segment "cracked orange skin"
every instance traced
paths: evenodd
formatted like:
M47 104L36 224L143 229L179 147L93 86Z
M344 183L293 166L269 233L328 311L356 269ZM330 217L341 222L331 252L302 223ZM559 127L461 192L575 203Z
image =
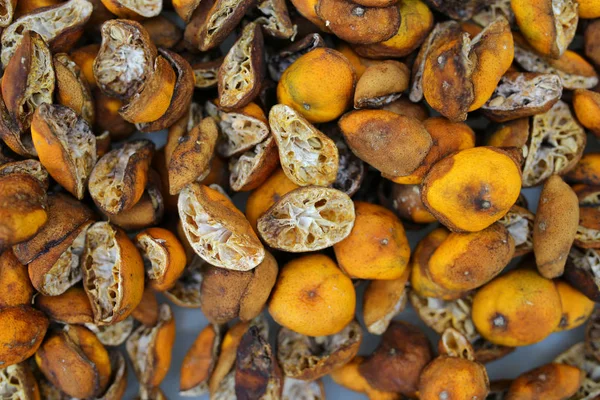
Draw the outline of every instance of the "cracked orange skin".
M561 300L562 308L562 317L559 325L556 329L556 331L561 331L573 329L583 324L587 321L594 310L595 303L582 293L564 281L556 280L555 284Z
M472 318L476 328L481 335L490 342L500 345L512 347L524 346L540 342L553 332L559 324L562 316L562 308L559 294L553 281L545 278L535 271L528 269L522 269L511 271L493 280L478 291L474 297L472 309Z
M337 333L353 320L356 306L356 296L352 280L340 270L332 259L322 254L312 254L295 259L284 266L281 271L276 284L271 294L269 305L269 312L275 321L281 325L299 333L310 336L323 336Z
M422 189L422 198L423 202L433 215L451 230L461 232L475 232L486 228L504 216L516 201L520 193L522 182L520 169L516 162L507 153L500 149L491 147L476 147L457 152L441 160L432 167L424 178Z
M282 75L277 88L277 98L279 103L287 105L291 107L312 123L324 123L338 118L352 104L356 78L356 74L352 65L344 55L335 50L327 48L317 48L303 55L287 68ZM328 79L333 76L336 79Z

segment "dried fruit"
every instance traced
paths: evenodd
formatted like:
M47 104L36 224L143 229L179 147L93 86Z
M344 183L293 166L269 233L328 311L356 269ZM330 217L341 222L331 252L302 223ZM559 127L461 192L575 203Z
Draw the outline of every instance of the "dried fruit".
M407 284L410 273L410 269L406 269L405 273L398 279L390 280L374 280L370 281L363 295L363 320L368 332L372 334L380 335L385 332L393 318L403 311L406 304L407 296Z
M256 6L263 16L257 18L257 22L261 24L266 34L276 38L293 40L297 32L297 28L290 19L285 0L263 0Z
M243 214L235 207L227 197L215 190L203 185L193 183L186 186L180 194L178 204L179 213L185 234L194 251L210 264L218 267L241 271L247 271L252 269L262 262L265 254L265 250Z
M560 331L572 329L585 323L588 319L594 310L594 302L588 298L582 293L565 282L560 280L555 281L557 290L561 300L562 308L562 316L557 331Z
M359 372L359 368L364 360L362 357L355 357L354 359L345 365L333 371L330 375L334 382L350 390L358 392L364 393L372 400L399 400L401 395L399 393L383 392L373 388L363 376Z
M166 49L170 49L176 46L182 40L183 33L179 26L172 21L162 15L157 16L143 21L142 25L146 30L151 38L153 43L159 48Z
M40 294L35 297L34 302L35 307L44 312L51 320L67 324L77 324L79 325L93 322L93 311L87 294L81 286L73 286L61 294L51 296Z
M57 92L56 96L59 103L64 106L71 108L75 113L83 118L88 124L93 125L95 118L94 100L93 100L89 85L79 66L65 53L54 54L53 60L56 77L56 88Z
M600 110L600 93L595 92L583 89L576 89L573 94L573 107L578 120L586 129L590 130L598 137L600 134L600 119L597 117Z
M515 205L497 222L506 228L514 241L515 249L513 257L517 257L533 251L533 236L535 215L525 208Z
M222 338L222 332L220 326L209 324L200 332L191 347L186 354L181 365L180 386L180 396L200 396L208 391L208 382L215 367L219 354Z
M273 290L269 304L269 312L276 322L285 327L299 333L310 336L317 336L332 335L341 331L354 317L356 297L352 282L337 266L333 260L323 255L316 254L296 258L283 267ZM314 273L305 274L308 268Z
M233 375L232 369L235 364L237 355L237 349L243 336L251 324L247 322L237 322L226 332L221 341L221 345L219 350L218 359L215 364L209 379L209 387L210 395L213 396L220 388L222 383L226 384ZM262 325L267 323L260 317L255 320L252 323L262 329Z
M202 279L202 269L208 265L203 259L196 255L195 255L191 262L187 265L182 274L173 287L163 294L175 304L181 307L192 308L200 308L201 304L200 299Z
M570 250L563 277L568 282L575 288L583 293L589 298L594 301L600 300L600 277L597 272L600 261L600 254L594 249L589 249L579 250L574 247Z
M541 398L551 400L568 399L577 392L585 376L584 372L578 368L568 365L563 364L551 363L542 366L521 375L512 382L507 394L507 399L521 399L525 400Z
M258 219L257 228L262 239L271 247L291 252L315 251L329 247L345 239L351 232L355 219L354 205L349 197L343 193L334 189L311 186L294 190L286 194Z
M162 10L162 2L158 0L143 1L127 0L102 0L102 4L113 14L120 18L124 18L136 20L141 20L147 18L154 17L160 14Z
M101 325L99 326L92 323L86 323L85 325L89 330L93 332L103 345L108 346L118 346L124 343L133 331L134 327L134 320L131 316L121 321L111 325Z
M155 291L149 287L145 287L142 297L142 299L137 307L132 311L131 316L133 318L147 327L151 327L156 325L158 321L159 315L159 305L157 300ZM190 265L189 269L193 269Z
M385 105L397 100L408 87L410 78L410 71L406 65L396 61L387 60L371 66L366 69L358 81L354 96L354 108L380 108Z
M5 307L0 309L0 322L3 328L0 332L0 367L5 368L11 365L20 363L34 354L42 342L46 333L49 323L48 318L41 312L27 305L21 305L19 306Z
M20 263L14 254L12 250L8 249L0 254L0 287L7 289L0 293L0 308L10 306L28 305L32 303L32 299L35 291L29 279L26 266Z
M230 173L229 180L229 184L232 190L237 191L247 191L255 189L263 183L279 165L279 159L277 143L273 136L269 136L266 140L256 145L252 149L230 159L229 166Z
M382 195L384 199L383 203L389 208L393 209L403 220L418 224L425 224L438 221L427 209L423 203L421 196L421 189L420 185L403 185L392 183L389 195L387 195L387 183L384 183L381 188ZM402 179L401 176L395 179Z
M26 361L22 363L13 365L0 369L0 386L2 389L2 394L10 398L13 397L25 400L40 400L40 392L38 384L30 366Z

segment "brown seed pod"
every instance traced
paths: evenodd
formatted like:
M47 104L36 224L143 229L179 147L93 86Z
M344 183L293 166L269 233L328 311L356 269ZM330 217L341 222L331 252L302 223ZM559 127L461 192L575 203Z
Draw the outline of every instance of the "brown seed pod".
M538 185L554 174L563 175L573 169L581 157L586 143L585 131L575 119L566 103L559 101L546 113L534 116L530 124L531 137L529 141L526 158L523 168L523 185L526 187Z
M0 193L0 250L28 239L35 235L45 224L48 218L46 210L47 206L47 200L45 191L40 184L38 180L27 174L19 173L15 173L0 177L0 185L3 189Z
M93 125L95 117L95 113L94 104L90 88L86 79L78 65L65 53L54 54L53 60L56 77L57 100L59 104L71 108L89 124Z
M580 386L585 378L585 372L576 367L564 364L550 363L527 372L516 378L511 384L506 397L509 400L521 399L526 400L531 400L539 398L550 399L555 399L570 398L579 390Z
M181 40L183 36L183 31L172 21L162 15L157 16L143 21L142 25L148 33L153 43L159 48L166 49L170 49L176 46Z
M405 308L407 297L407 291L406 287L410 272L410 268L407 268L403 276L397 279L387 280L373 280L369 282L363 295L363 320L368 332L372 334L381 335L386 331L392 319L401 312Z
M380 110L360 110L345 114L339 121L339 126L347 142L354 154L384 174L394 177L408 175L418 167L426 156L432 145L432 140L430 135L422 124L418 120L396 114L390 111Z
M209 324L199 333L191 347L187 352L184 358L181 366L180 383L180 396L189 396L194 397L204 395L208 390L208 383L219 357L219 353L223 335L222 328L217 325L211 325Z
M277 277L278 267L276 260L270 253L266 252L264 260L255 268L250 271L235 271L210 266L206 266L203 270L202 286L200 292L200 302L203 313L212 324L224 324L238 317L243 321L248 321L256 317L263 309L274 285Z
M170 65L175 73L176 79L172 97L170 98L170 102L164 114L156 120L146 123L139 123L135 126L142 132L151 132L169 128L179 120L185 114L191 103L194 87L194 77L192 68L186 60L175 52L164 49L159 49L159 57L163 57Z
M498 222L506 228L514 241L515 247L515 252L513 257L518 257L533 251L533 235L535 215L525 208L515 205Z
M271 347L265 334L261 334L260 327L253 325L246 332L242 337L237 352L235 376L235 393L238 399L245 400L263 398L279 398L281 394L283 383L283 379L281 371ZM261 363L256 363L257 358L261 360Z
M42 294L53 296L61 294L76 283L81 280L80 258L83 251L85 238L87 229L92 222L92 212L83 204L64 194L55 194L48 197L48 212L49 222L33 238L14 247L15 254L24 264L28 264L29 276L34 287Z
M88 296L82 287L77 286L73 286L60 295L50 296L42 294L37 295L34 300L34 306L42 311L53 321L60 322L66 324L78 324L93 323L93 311Z
M264 248L245 217L231 202L227 197L215 190L203 185L193 183L188 185L181 191L178 202L178 209L186 236L195 252L210 264L218 267L241 271L247 271L255 267L262 262L265 253Z
M415 396L418 386L419 377L423 369L433 358L431 347L426 336L416 327L404 322L393 321L383 335L381 343L371 356L366 359L359 367L359 372L369 383L373 387L381 391L398 392L408 396Z
M249 9L256 4L250 0L212 0L200 2L193 13L185 13L192 16L185 28L184 38L188 46L194 50L207 51L220 45L235 28Z
M184 270L186 263L185 249L174 234L167 230L162 228L153 227L145 230L136 235L135 241L143 257L149 286L158 291L164 291L169 289L173 286Z
M311 400L325 400L325 389L321 380L311 381L305 381L292 378L285 376L282 391L282 400L304 399Z
M83 32L83 27L90 18L93 7L89 1L83 0L71 0L47 7L40 8L19 18L3 31L1 40L2 48L0 55L3 67L7 67L9 61L20 44L27 31L38 32L51 49L53 53L66 52L75 44Z
M135 309L140 302L143 294L144 274L143 261L138 251L125 232L112 226L107 222L98 222L89 227L87 232L82 263L84 287L90 300L94 314L94 322L98 325L109 325L123 320Z
M308 186L294 190L286 194L259 218L257 226L261 237L269 246L289 252L298 252L315 251L329 247L341 241L349 235L354 224L355 216L354 205L349 197L338 190L314 186Z
M542 189L535 221L533 235L533 245L537 268L541 275L549 279L557 277L563 274L569 251L573 243L579 222L579 206L577 197L571 188L559 177L555 175L547 180Z
M122 148L113 150L103 156L97 163L91 173L88 185L89 192L96 205L105 213L113 215L132 208L141 198L148 180L148 171L155 147L151 141L144 139L127 142Z
M279 331L277 339L277 358L286 377L307 381L312 381L324 376L353 359L358 352L362 339L362 331L358 322L352 321L343 330L336 334L328 336L313 337L300 334L284 327Z
M142 297L142 299L137 307L132 311L131 316L136 320L146 326L149 327L155 326L158 320L159 310L159 305L157 300L155 291L149 287L145 287Z
M507 121L539 114L547 112L560 98L562 94L562 83L560 79L557 75L550 74L510 72L504 75L497 87L492 96L481 109L488 118L496 122L503 122Z
M339 161L339 157L336 145L331 139L318 130L292 108L286 105L279 104L271 108L269 115L269 123L279 151L279 156L282 167L288 178L300 186L315 185L325 186L333 183L337 176Z
M561 79L563 88L568 89L590 89L598 84L598 76L592 65L577 53L567 49L564 54L558 59L545 58L531 49L520 35L516 34L514 36L515 41L514 56L516 62L525 70L531 72L555 74Z
M594 301L600 301L600 275L596 272L600 266L600 255L596 249L588 249L580 250L574 247L570 251L563 276L565 280L578 290L585 294L589 298Z
M26 174L31 176L38 180L43 189L47 190L49 186L49 182L48 173L39 161L34 159L26 159L28 160L16 161L9 161L0 165L0 176L4 176L14 174Z
M114 225L118 226L127 231L133 231L142 229L159 224L163 218L164 210L164 200L161 191L161 182L157 172L152 169L148 170L148 181L143 194L139 201L131 208L114 215L104 214Z
M200 179L210 171L210 166L218 136L218 128L213 118L201 119L201 110L199 105L193 102L187 115L185 115L170 128L165 149L165 160L168 171L169 194L176 195L188 184Z
M273 136L269 136L266 140L254 146L254 148L230 159L229 164L230 175L229 178L229 185L233 191L247 191L255 189L263 183L279 165L279 157L277 144Z
M118 141L126 139L133 134L136 129L135 125L123 119L117 111L122 107L123 103L120 99L114 97L110 97L104 94L100 89L96 88L94 91L95 109L95 114L103 118L96 118L95 126L96 130L102 132L108 132L111 140Z
M319 33L311 33L296 41L273 55L269 56L268 63L268 69L271 79L276 82L280 80L282 74L289 66L301 56L319 47L326 47L324 40Z
M141 386L153 387L159 386L166 376L171 363L172 351L175 339L175 321L173 317L172 310L168 304L161 304L159 314L159 320L154 327L139 326L127 340L126 345L127 352L134 368L135 373Z
M346 42L360 44L368 44L381 42L391 38L397 31L400 25L400 16L398 8L394 5L386 7L368 7L357 4L349 0L319 0L315 8L317 15L334 34Z
M201 306L200 298L201 294L202 276L202 269L210 265L197 255L194 255L192 260L186 267L174 287L163 293L165 296L175 304L181 307L190 308L200 308Z
M4 328L0 334L0 366L3 368L22 362L34 354L42 342L46 333L49 323L48 318L41 312L29 306L23 305L19 306L0 308L0 322Z
M264 49L263 35L260 25L252 23L246 26L225 57L219 69L218 78L219 107L227 111L241 108L251 102L259 93L265 72ZM242 1L237 4L251 3L249 1Z
M102 4L113 14L120 18L126 18L134 20L141 20L147 18L155 17L161 13L163 3L158 0L143 1L127 0L102 0Z
M11 396L11 398L17 398L21 400L40 400L40 393L38 383L28 362L24 362L0 369L0 386L2 389L4 396Z
M410 69L404 64L397 61L388 60L371 66L366 69L358 81L356 87L354 95L354 108L380 108L398 99L409 86L410 76Z
M297 33L297 29L296 25L293 25L288 14L288 12L285 0L263 0L256 6L262 15L256 20L263 28L266 34L273 37L281 39L293 39Z
M107 95L126 100L139 91L153 73L155 60L157 56L157 50L146 31L139 23L127 20L118 19L108 21L103 24L101 29L102 43L93 65L94 75L99 88Z
M71 109L62 105L41 104L34 113L31 128L32 139L40 160L50 175L64 188L79 200L83 199L86 191L88 180L97 160L96 139L88 124Z
M512 352L514 348L505 346L501 346L493 344L480 336L476 329L473 321L471 317L471 311L473 299L471 295L456 300L446 301L439 299L427 297L422 297L413 290L410 290L408 296L411 304L416 311L420 319L429 327L440 334L450 328L455 329L469 341L473 347L475 359L481 363L487 363L499 359Z
M37 365L48 381L67 395L78 398L89 398L97 396L104 392L109 382L111 374L111 364L108 352L94 334L84 327L76 325L65 325L63 329L51 332L46 338L35 355ZM66 364L70 368L65 368Z
M134 320L131 316L121 321L111 325L99 326L92 323L86 323L85 325L89 330L93 332L103 345L108 346L118 346L124 343L134 330Z
M16 57L5 65L4 78L5 83L2 87L2 95L9 115L15 121L21 131L29 129L34 112L38 106L44 103L52 103L52 98L55 86L55 75L50 50L41 36L35 32L25 32L18 47L14 48Z
M28 305L32 303L32 299L35 291L29 279L26 266L20 263L14 254L12 250L8 249L3 252L0 256L0 286L7 289L0 293L0 308L9 306Z

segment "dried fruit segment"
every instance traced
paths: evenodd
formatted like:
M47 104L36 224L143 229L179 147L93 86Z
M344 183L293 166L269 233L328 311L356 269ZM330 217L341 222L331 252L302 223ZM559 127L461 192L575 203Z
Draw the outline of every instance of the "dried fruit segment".
M329 247L341 241L348 236L354 225L355 215L354 205L347 195L334 189L310 186L293 190L285 195L258 219L258 230L263 240L272 247L291 252L297 252L314 251Z
M13 365L4 368L0 370L0 392L4 398L10 399L31 400L35 400L40 398L38 383L29 364L26 362Z
M59 103L72 109L87 122L91 125L94 123L95 117L94 100L88 83L79 66L65 53L60 53L53 56L56 75L57 99Z
M231 188L235 191L248 191L254 189L262 184L279 164L279 158L277 145L273 136L269 136L264 142L258 144L252 149L243 153L239 156L231 158L229 164L230 175L229 182Z
M96 138L90 129L89 125L70 108L58 105L41 104L35 112L31 128L33 142L41 162L53 178L69 192L79 199L84 197L87 186L88 179L96 162Z
M102 0L102 4L112 13L116 15L120 18L127 18L137 20L154 17L161 13L163 4L161 0Z
M293 40L297 32L297 26L292 24L288 12L285 0L264 0L258 4L257 8L264 16L258 17L257 22L262 25L266 33L271 36L282 39L289 39Z
M209 264L197 255L195 255L191 262L187 265L182 274L173 287L164 293L165 296L175 304L181 307L192 308L200 308L201 304L200 299L201 295L202 275L202 269Z
M227 197L215 190L203 185L192 183L185 187L180 194L178 202L178 209L186 236L195 252L212 265L233 270L246 271L254 268L264 259L265 250L243 214L235 207Z
M283 170L292 181L300 186L315 185L327 186L335 181L337 174L339 159L337 148L333 141L315 128L304 118L290 107L285 105L275 105L269 113L269 122L279 150L279 155Z
M151 287L158 291L164 291L173 287L176 281L181 275L186 265L185 249L174 234L164 228L153 227L140 232L135 239L137 247L139 248L143 258L149 285Z
M217 362L219 355L223 333L221 327L209 324L200 332L191 347L186 354L181 365L180 390L180 396L191 397L201 396L208 391L208 383Z

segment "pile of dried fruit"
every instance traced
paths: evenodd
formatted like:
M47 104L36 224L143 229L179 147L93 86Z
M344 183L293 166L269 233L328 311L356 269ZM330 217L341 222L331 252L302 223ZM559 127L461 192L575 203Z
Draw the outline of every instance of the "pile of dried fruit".
M223 399L325 399L322 376L372 399L475 400L591 400L600 398L600 303L600 153L585 152L587 142L600 137L600 88L595 67L600 68L600 0L290 0L91 0L0 0L0 62L2 69L0 117L0 399L122 399L128 383L125 350L139 384L139 399L165 399L160 386L170 369L180 369L180 395ZM490 383L485 364L553 334L586 324L586 339L549 363L508 381ZM177 334L173 307L198 308L211 323L202 329L180 365L171 362ZM440 335L437 351L420 328L397 319L408 300L424 323ZM382 337L372 354L357 355L366 332ZM532 213L521 191L541 186L539 203ZM404 229L429 229L412 252ZM230 198L238 192L249 192L243 213Z

